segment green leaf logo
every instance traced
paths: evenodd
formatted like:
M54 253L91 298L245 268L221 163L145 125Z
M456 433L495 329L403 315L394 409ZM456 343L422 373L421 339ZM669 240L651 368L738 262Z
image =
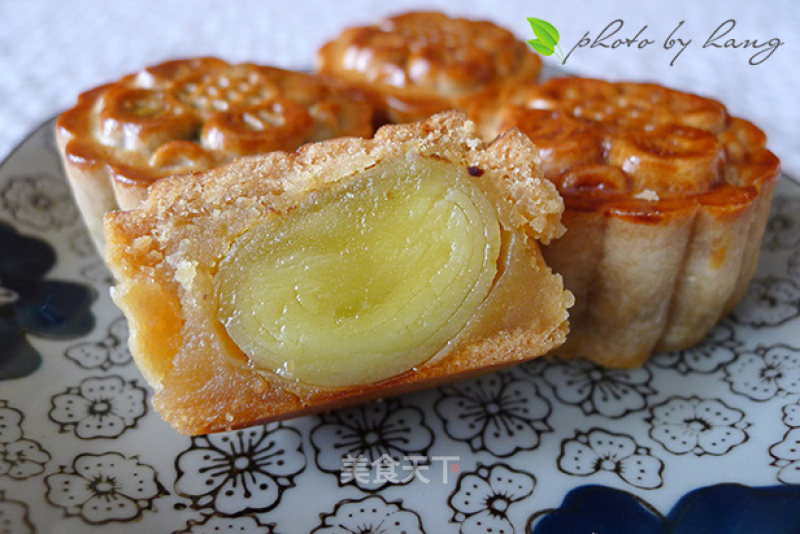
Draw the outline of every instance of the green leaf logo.
M542 19L531 17L527 18L536 38L526 41L535 51L544 56L550 56L554 54L563 61L563 52L558 44L560 37L558 30L550 23Z

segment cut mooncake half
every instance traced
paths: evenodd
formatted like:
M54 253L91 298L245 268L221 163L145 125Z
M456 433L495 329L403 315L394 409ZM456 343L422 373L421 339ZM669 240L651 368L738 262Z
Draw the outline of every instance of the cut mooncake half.
M213 432L328 409L429 386L530 360L564 343L568 328L567 311L573 298L544 261L537 242L547 243L561 234L563 204L554 186L540 175L538 155L530 141L515 129L486 145L475 136L473 123L450 111L419 123L383 127L373 139L343 138L307 145L293 153L278 152L244 158L202 174L178 176L157 182L140 208L108 214L105 221L106 259L117 280L112 296L129 320L131 354L154 389L154 407L179 431L189 434Z
M611 367L633 367L643 364L653 351L677 351L698 343L741 299L756 268L761 241L779 171L779 161L765 146L766 136L749 121L729 115L721 102L651 84L560 77L543 83L508 86L500 96L472 100L468 113L477 121L484 136L489 139L512 127L524 131L540 150L545 176L556 184L565 201L566 236L544 249L546 261L564 276L567 287L575 294L576 304L571 313L571 335L558 354L585 357Z

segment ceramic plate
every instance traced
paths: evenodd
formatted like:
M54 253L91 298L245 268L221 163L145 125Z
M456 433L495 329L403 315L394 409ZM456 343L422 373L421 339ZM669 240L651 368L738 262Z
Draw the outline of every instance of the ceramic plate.
M758 273L741 305L715 328L703 344L683 352L656 354L646 366L635 370L606 370L584 361L538 361L474 380L345 410L218 435L190 438L177 434L154 413L149 402L151 392L130 358L125 320L109 298L110 275L93 249L70 194L54 145L52 122L37 129L0 167L0 532L124 533L279 532L489 533L536 532L800 532L800 235L800 187L784 178L778 186Z

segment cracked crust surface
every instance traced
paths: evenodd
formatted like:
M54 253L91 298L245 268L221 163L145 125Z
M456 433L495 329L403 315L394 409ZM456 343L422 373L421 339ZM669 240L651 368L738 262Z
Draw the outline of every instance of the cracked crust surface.
M548 242L564 232L560 222L563 205L554 186L540 175L536 150L524 135L513 129L490 144L483 144L474 134L474 126L461 115L450 111L419 123L381 128L371 140L344 138L307 145L293 153L278 152L244 158L211 171L169 178L154 185L147 200L135 210L110 213L106 219L107 261L118 281L112 296L129 319L131 352L155 391L154 404L165 419L182 432L193 434L217 431L327 409L412 390L487 371L536 357L563 343L567 331L566 308L572 304L572 295L564 291L560 276L552 273L539 252L537 241ZM472 170L469 174L493 203L505 236L525 253L508 260L470 326L461 332L452 351L413 370L375 384L337 388L312 387L283 379L272 373L254 371L218 320L212 281L218 265L235 239L265 217L278 217L298 204L308 193L348 179L378 162L419 156L440 158Z
M765 146L766 136L749 121L730 116L721 102L651 84L561 77L538 85L522 83L506 87L503 93L474 99L466 106L486 139L515 126L525 132L541 151L545 176L556 184L565 201L566 236L543 250L550 266L564 275L567 287L575 293L576 305L571 314L571 335L559 354L586 357L613 367L640 366L654 350L681 350L696 343L738 303L755 271L762 236L779 170L779 161Z
M102 216L113 208L131 209L145 198L149 184L168 175L211 169L239 156L278 150L293 150L305 143L346 135L367 136L372 134L370 105L352 91L335 88L312 75L252 64L230 64L215 58L195 58L171 61L150 67L80 95L77 105L59 116L56 132L64 163L78 205L97 244L102 244Z
M541 64L540 58L510 32L490 22L449 17L440 12L410 12L384 19L375 24L347 29L320 49L318 56L318 69L321 74L360 88L371 94L382 115L381 119L390 122L405 122L422 119L430 115L453 107L454 101L513 79L537 80Z

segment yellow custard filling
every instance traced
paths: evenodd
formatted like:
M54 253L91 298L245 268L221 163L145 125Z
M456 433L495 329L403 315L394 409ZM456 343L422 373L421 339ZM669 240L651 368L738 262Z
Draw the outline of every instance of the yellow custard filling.
M215 281L220 318L228 334L257 367L306 384L325 386L350 386L370 383L393 377L420 365L444 349L473 316L492 288L501 248L501 233L494 207L463 167L441 159L409 155L405 160L380 163L348 179L347 183L309 194L297 208L263 221L240 236L220 265Z

